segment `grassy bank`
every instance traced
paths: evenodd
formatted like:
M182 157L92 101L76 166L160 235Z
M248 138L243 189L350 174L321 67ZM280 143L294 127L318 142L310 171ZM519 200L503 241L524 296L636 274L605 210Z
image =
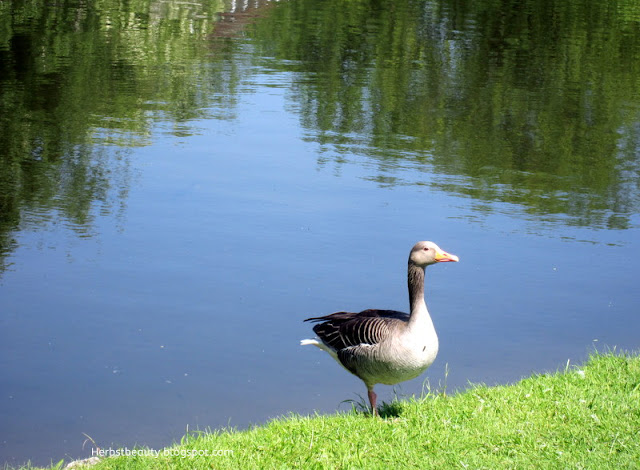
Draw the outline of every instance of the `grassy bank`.
M258 468L437 468L640 468L640 355L595 354L582 367L571 366L555 374L533 376L513 385L493 387L477 386L453 396L431 394L422 399L399 402L384 406L382 420L358 412L308 417L290 416L247 431L228 431L186 436L180 445L170 449L171 455L149 456L125 456L105 458L93 469L213 468L217 469ZM205 453L212 454L206 457L192 454Z

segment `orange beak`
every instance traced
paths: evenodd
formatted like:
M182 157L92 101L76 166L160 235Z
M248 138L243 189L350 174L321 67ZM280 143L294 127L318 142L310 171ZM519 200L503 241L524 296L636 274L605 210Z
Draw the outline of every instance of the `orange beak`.
M458 256L443 251L440 251L436 252L435 257L436 262L458 262L459 260Z

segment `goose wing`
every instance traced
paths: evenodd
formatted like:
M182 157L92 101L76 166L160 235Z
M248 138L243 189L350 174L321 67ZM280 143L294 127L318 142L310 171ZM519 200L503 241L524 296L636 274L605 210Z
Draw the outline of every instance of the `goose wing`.
M347 348L360 345L374 345L379 343L390 336L393 329L397 328L399 324L405 324L410 316L401 312L389 310L368 309L358 313L350 312L337 312L326 316L310 318L304 321L317 322L313 329L323 343L338 352Z

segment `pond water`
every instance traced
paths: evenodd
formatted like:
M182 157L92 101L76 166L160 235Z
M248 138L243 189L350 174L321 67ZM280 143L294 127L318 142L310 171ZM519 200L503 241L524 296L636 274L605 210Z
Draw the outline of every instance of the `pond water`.
M299 340L313 335L305 317L372 307L407 310L406 257L415 241L428 239L460 257L460 263L431 267L427 272L427 301L442 343L437 361L422 377L395 387L377 386L381 401L421 394L426 387L453 392L473 382L509 383L534 372L552 371L583 360L594 350L639 348L640 164L640 7L631 0L608 5L575 0L553 4L531 0L514 4L405 0L393 3L296 0L245 4L217 2L143 2L94 6L81 2L53 3L38 1L0 4L0 460L14 465L90 456L94 447L147 445L155 449L180 439L187 430L246 426L286 414L345 411L365 392L364 386L316 348L300 348Z

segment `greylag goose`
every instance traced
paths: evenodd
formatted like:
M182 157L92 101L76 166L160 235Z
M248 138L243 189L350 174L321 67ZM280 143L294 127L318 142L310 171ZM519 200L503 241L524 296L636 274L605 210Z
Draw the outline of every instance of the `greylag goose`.
M313 345L327 352L347 370L361 379L366 385L373 415L377 414L376 400L377 396L373 389L375 384L393 385L417 377L431 365L436 357L439 345L436 332L424 299L424 276L426 266L440 262L457 262L459 258L442 250L434 242L420 241L412 248L408 261L408 284L410 307L410 314L389 310L368 309L358 313L350 312L339 312L324 316L309 318L304 321L317 322L313 329L318 338L301 340L301 345Z

